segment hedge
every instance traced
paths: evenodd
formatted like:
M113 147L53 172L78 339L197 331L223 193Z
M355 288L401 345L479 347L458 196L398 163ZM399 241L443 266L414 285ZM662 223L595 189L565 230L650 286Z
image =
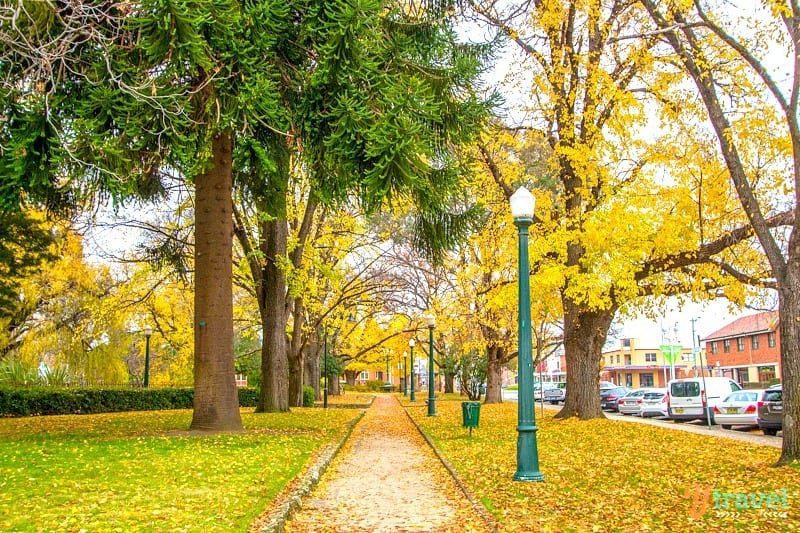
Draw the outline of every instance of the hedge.
M193 401L193 389L189 388L121 389L67 389L34 388L30 389L0 389L0 417L14 417L40 415L91 414L110 412L176 409L191 409ZM254 388L238 388L239 402L241 407L252 407L256 405L258 390Z

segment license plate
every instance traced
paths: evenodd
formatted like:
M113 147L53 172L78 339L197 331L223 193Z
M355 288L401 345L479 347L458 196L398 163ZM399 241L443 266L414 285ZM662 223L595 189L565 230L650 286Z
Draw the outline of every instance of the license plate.
M676 408L672 410L677 414L683 414L684 410L683 408Z
M782 405L775 405L771 407L772 411L782 411Z

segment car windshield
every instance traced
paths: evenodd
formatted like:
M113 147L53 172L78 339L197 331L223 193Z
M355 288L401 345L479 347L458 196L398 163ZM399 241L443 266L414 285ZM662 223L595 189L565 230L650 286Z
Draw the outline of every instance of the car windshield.
M673 397L685 397L700 396L700 386L698 382L694 381L689 381L687 382L676 382L672 383L670 392Z
M782 390L769 390L765 392L764 401L775 402L782 402Z
M643 398L646 399L659 399L663 397L665 393L661 392L648 392L644 394Z

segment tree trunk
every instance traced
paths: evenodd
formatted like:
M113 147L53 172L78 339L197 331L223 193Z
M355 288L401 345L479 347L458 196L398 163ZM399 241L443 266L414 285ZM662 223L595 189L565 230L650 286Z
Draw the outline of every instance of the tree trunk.
M351 370L345 370L344 372L346 383L350 386L355 386L355 382L358 372Z
M454 379L455 375L451 373L444 373L444 393L454 393Z
M194 430L219 431L233 431L242 429L234 367L232 291L232 134L228 130L216 136L212 142L212 161L207 171L197 176L195 180L195 310L194 339L195 343L193 416L190 428Z
M564 342L566 361L566 375L567 379L565 403L561 411L556 414L556 418L567 418L575 416L583 420L604 417L600 404L599 391L599 374L602 349L605 344L609 328L616 309L590 312L579 309L578 304L564 298L565 315L564 332Z
M273 220L263 222L265 239L264 244L265 269L264 274L264 308L262 358L262 385L260 398L256 412L283 412L289 410L289 366L287 352L286 326L287 322L286 309L286 281L284 272L280 267L280 261L286 256L288 228L285 218L285 196L283 196L284 210Z
M800 333L800 253L793 253L797 243L797 232L793 230L789 245L790 249L786 275L779 291L779 305L781 364L781 378L783 394L783 436L782 451L778 464L785 465L800 460L800 393Z
M484 403L488 404L497 403L502 403L502 371L503 357L505 352L501 347L491 344L487 348L487 381L486 394Z
M321 395L320 378L321 380L320 369L320 355L319 345L316 340L316 333L312 331L311 336L307 342L307 348L305 352L303 360L304 370L303 376L304 384L313 387L315 392L315 398L318 400L322 399Z
M293 316L293 327L288 360L289 370L289 402L290 406L302 407L303 403L303 396L302 392L304 380L304 369L303 336L302 331L304 324L304 309L302 297L298 297L294 299Z
M339 375L329 375L328 378L328 386L330 391L330 395L334 395L339 396L342 392L339 383Z

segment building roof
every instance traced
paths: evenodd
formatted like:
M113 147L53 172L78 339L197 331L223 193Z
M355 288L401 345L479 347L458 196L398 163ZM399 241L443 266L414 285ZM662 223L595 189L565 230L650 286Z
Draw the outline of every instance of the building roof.
M703 339L705 341L716 340L760 333L765 333L774 331L778 325L778 311L769 311L739 318L712 333Z

